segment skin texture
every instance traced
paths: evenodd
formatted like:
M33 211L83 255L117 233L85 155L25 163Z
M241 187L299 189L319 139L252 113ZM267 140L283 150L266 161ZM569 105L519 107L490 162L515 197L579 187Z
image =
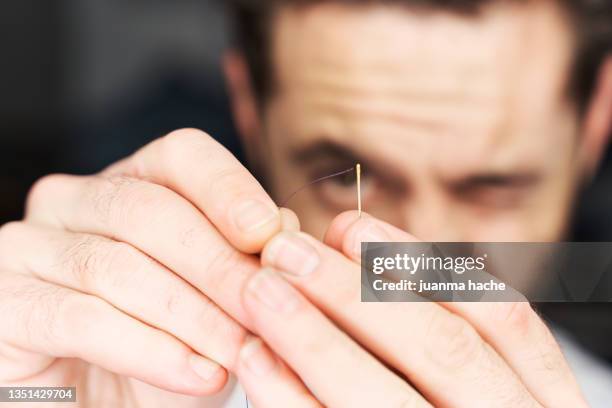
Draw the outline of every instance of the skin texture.
M323 243L304 233L290 232L279 234L265 246L262 256L263 270L251 278L243 294L245 307L252 314L256 330L297 372L313 393L325 406L344 407L394 406L402 407L433 406L473 407L478 406L586 406L578 387L551 333L527 303L440 304L431 302L370 304L360 302L360 244L366 235L369 241L416 241L413 236L366 214L360 219L354 211L340 215L332 224ZM291 398L284 399L257 392L268 381L273 381L281 366L268 365L268 369L257 377L260 381L246 384L258 405L269 407L291 406ZM376 359L388 365L381 367Z
M39 180L30 192L25 220L4 225L0 230L0 314L5 327L0 334L0 383L5 386L78 386L79 406L170 406L202 406L201 396L220 393L227 380L227 370L237 370L240 351L247 343L247 328L253 324L240 302L240 290L250 275L256 274L260 261L250 253L259 252L267 240L281 230L299 230L299 220L287 209L278 209L250 173L225 149L204 132L186 128L159 139L101 173L91 176L52 175ZM255 200L263 206L253 212Z
M239 54L228 55L226 67L237 120L251 157L267 175L266 184L278 201L319 172L328 173L354 165L355 157L321 151L306 161L302 147L322 140L351 146L364 165L365 206L397 227L366 215L360 225L351 211L333 219L345 207L354 207L354 186L327 182L301 194L289 204L301 215L279 208L257 180L228 152L204 132L185 128L159 139L101 173L84 177L53 175L40 180L30 192L25 219L0 228L0 367L0 385L78 385L81 407L185 407L216 406L225 396L220 393L231 371L245 387L257 407L365 406L474 406L474 401L489 406L583 406L583 400L551 334L527 303L471 308L459 305L411 304L371 308L358 302L358 267L353 249L360 241L382 239L555 239L562 235L578 181L595 170L609 131L612 67L606 66L586 118L580 125L562 91L572 46L559 14L545 1L527 9L499 5L473 20L438 12L416 16L402 9L323 7L284 11L275 26L275 63L279 89L260 117ZM317 265L294 252L289 264L281 262L281 254L291 255L288 236L314 249ZM331 224L323 243L315 239ZM434 358L442 350L450 361ZM310 236L297 233L301 223ZM432 387L432 379L446 386Z
M243 101L234 105L252 158L266 176L266 186L278 202L309 180L363 163L364 209L424 240L454 241L555 241L565 235L577 189L601 154L608 133L588 130L584 121L580 121L567 94L568 74L573 56L572 35L561 12L549 0L522 5L499 3L486 8L477 16L411 10L399 7L357 7L329 4L280 11L276 21L273 52L275 90L259 123L249 117L248 91L232 92ZM302 220L303 229L319 238L339 211L356 208L354 178L329 180L303 192L288 204ZM241 80L233 80L233 88L238 88ZM229 68L230 77L240 76Z

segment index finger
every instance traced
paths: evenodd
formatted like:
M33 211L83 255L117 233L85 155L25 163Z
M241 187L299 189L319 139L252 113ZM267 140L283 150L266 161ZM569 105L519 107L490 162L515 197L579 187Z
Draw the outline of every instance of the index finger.
M440 303L451 312L460 316L472 324L484 339L491 344L519 376L532 394L545 406L585 406L581 391L554 337L544 322L527 302L470 303L462 302ZM355 212L347 212L337 217L329 228L326 238L326 243L338 250L357 263L361 261L360 252L361 242L416 242L416 238L406 232L370 216L358 217Z
M195 129L178 130L147 145L128 158L108 168L104 173L111 174L122 174L147 180L171 189L191 202L210 220L224 237L236 248L247 253L256 253L260 251L267 240L281 229L281 217L278 207L255 178L228 150L206 133Z

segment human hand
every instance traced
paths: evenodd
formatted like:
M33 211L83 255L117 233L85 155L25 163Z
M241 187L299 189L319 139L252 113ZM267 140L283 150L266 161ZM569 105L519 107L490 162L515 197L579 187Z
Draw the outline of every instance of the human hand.
M138 401L153 390L141 382L172 392L199 396L215 393L223 387L244 341L249 319L242 307L239 293L243 282L258 269L259 259L249 254L257 253L271 236L283 228L298 229L297 218L288 210L280 210L246 169L223 147L203 132L185 129L156 140L133 155L96 175L83 177L59 175L45 177L34 186L29 196L25 220L2 226L0 233L0 381L2 385L78 386L85 406L87 400L112 399L111 406L123 406L126 393Z
M432 405L457 407L524 406L585 407L586 402L552 334L528 303L360 303L360 242L417 241L413 236L364 214L362 218L351 212L341 215L334 221L323 243L305 234L290 232L279 234L265 246L262 256L263 269L249 281L243 294L243 301L254 322L255 331L271 348L261 347L241 363L241 381L255 404L268 407L292 406L294 400L302 402L304 392L310 392L323 405L333 407L407 407ZM304 389L282 394L284 398L276 398L268 391L278 389L277 373L286 370L283 359L305 383ZM250 360L257 362L266 369L249 370Z

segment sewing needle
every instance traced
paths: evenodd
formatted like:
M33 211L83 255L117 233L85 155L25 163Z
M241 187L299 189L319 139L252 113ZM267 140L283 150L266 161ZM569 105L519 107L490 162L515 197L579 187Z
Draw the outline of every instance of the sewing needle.
M362 207L361 186L361 165L358 163L356 166L357 187L358 212L359 218L361 218L362 212Z

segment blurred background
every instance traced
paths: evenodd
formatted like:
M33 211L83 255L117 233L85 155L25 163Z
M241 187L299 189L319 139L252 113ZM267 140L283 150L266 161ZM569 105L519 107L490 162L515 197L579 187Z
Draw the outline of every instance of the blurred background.
M53 1L21 0L2 3L0 14L0 36L2 43L0 61L0 138L0 183L2 194L0 202L0 223L21 217L25 193L35 179L50 172L91 173L124 156L151 140L180 127L199 127L218 137L233 150L237 149L218 59L226 44L226 30L220 2L203 0L57 0Z
M215 136L240 158L241 154L231 119L224 82L220 70L220 56L228 44L228 25L223 12L222 1L208 0L21 0L4 2L0 11L0 224L21 218L26 194L32 183L44 174L60 172L83 174L92 173L129 154L149 141L180 127L198 127ZM566 328L590 349L612 362L612 308L606 304L561 305L544 305L540 308L547 318ZM612 149L597 179L582 196L577 213L572 241L612 241Z

